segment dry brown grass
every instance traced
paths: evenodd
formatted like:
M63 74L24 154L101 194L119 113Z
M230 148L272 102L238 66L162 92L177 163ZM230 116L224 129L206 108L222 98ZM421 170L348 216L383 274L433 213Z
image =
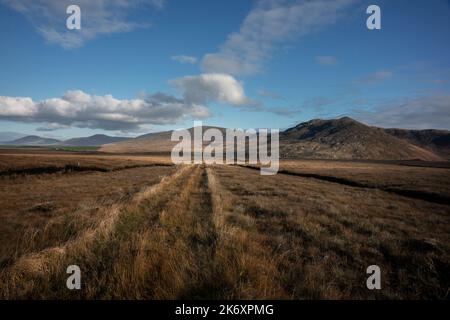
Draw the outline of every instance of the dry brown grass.
M446 298L449 289L450 247L450 211L448 206L417 200L378 190L353 187L311 179L280 174L272 177L263 177L256 171L241 167L219 166L215 170L222 184L229 193L227 200L233 210L227 222L246 232L255 242L264 246L276 268L275 277L286 295L295 298L317 299L416 298ZM380 265L383 273L383 290L374 292L365 288L365 269L372 264Z
M3 246L0 252L0 298L63 299L361 299L384 298L393 299L448 298L450 266L450 206L362 186L358 187L288 174L261 177L258 171L235 166L140 167L123 170L123 159L117 159L106 165L119 167L119 171L42 174L11 176L0 178L2 224L0 228ZM445 192L449 182L443 178L447 169L425 169L390 165L325 162L283 162L282 170L348 179L383 187L407 187L422 192ZM382 272L382 291L370 291L365 287L366 267L373 264L380 265ZM82 273L82 291L71 291L66 288L66 267L74 264L80 266ZM72 154L63 160L41 155L32 161L58 161L59 166L72 160ZM109 161L85 156L84 162ZM143 158L135 161L156 161Z
M146 214L153 214L152 207L159 207L172 196L166 192L171 185L177 182L180 175L185 174L186 169L181 169L169 178L163 178L160 183L145 189L135 195L130 201L118 203L103 207L90 224L74 238L58 246L48 248L36 252L24 254L7 267L2 270L0 291L5 298L62 298L85 297L103 297L114 296L118 292L115 287L114 282L121 288L128 285L120 268L130 266L129 254L134 255L135 247L128 247L136 244L136 235L133 231L145 225ZM86 288L80 296L72 294L59 285L65 276L65 270L67 265L77 264L85 270L90 270L85 274ZM109 264L108 272L102 273L102 269ZM144 202L149 198L153 199L148 203ZM108 281L108 286L101 286L105 285L104 281ZM112 260L116 253L120 254ZM105 291L109 294L99 294ZM79 218L73 217L75 221ZM89 281L90 276L93 280Z
M450 170L448 166L443 168L431 167L422 167L406 165L371 163L344 161L332 161L310 160L308 161L283 161L281 164L281 170L298 173L316 174L320 176L335 177L353 181L362 185L371 186L379 188L387 188L395 190L411 190L431 194L435 194L450 199Z
M154 164L171 164L170 158L166 156L112 155L107 155L95 152L87 154L64 152L60 152L21 150L16 150L0 150L0 176L10 175L8 171L13 172L29 169L50 168L62 168L67 166L97 169L114 170L130 167L144 166Z
M172 167L140 167L110 172L101 172L93 171L65 174L58 173L52 174L17 175L0 177L0 218L2 222L0 226L0 267L6 266L23 254L60 244L76 236L78 232L97 219L102 209L117 203L126 202L136 193L150 185L159 183L162 177L174 171ZM50 161L60 166L64 166L68 163L66 159L53 156L41 157L31 159L27 158L18 164L13 157L2 164L9 163L16 165L24 165L30 169L35 162L37 167L45 165ZM89 163L94 160L87 157L84 161Z

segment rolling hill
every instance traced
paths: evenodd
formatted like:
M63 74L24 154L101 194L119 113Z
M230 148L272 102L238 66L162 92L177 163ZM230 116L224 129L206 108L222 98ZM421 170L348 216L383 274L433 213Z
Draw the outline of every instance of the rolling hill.
M280 156L286 158L305 158L328 159L360 159L383 160L395 160L416 159L434 161L443 160L439 156L429 150L387 133L381 128L368 126L348 117L338 119L326 120L317 119L302 123L283 132L280 136Z
M156 152L154 153L163 152L170 152L172 148L176 143L170 141L172 131L166 131L164 132L152 133L144 135L125 141L103 145L99 151L115 153L135 153Z
M105 152L120 153L170 153L172 149L178 142L171 141L171 136L173 131L166 131L160 132L147 134L140 136L136 138L121 142L104 145L99 150ZM220 130L223 134L226 129L218 127L203 126L203 132L210 128L215 128ZM193 137L193 128L187 129ZM208 142L204 142L204 144L208 144Z
M121 137L113 137L101 134L97 134L92 136L79 138L75 138L63 141L61 145L68 146L99 146L107 144L112 143L129 140L129 138Z
M394 129L384 129L387 133L396 137L402 139L406 140L412 144L416 145L429 150L450 160L450 131L442 130L435 130L431 129L427 130L416 130Z
M56 139L46 138L41 137L33 135L29 135L12 141L7 142L4 144L19 146L44 146L55 145L61 143L61 141Z
M344 118L329 120L317 119L302 123L280 133L280 157L285 158L343 159L399 160L414 159L436 161L443 159L431 149L414 143L403 137L397 137L383 129L366 125L345 116ZM176 142L170 141L171 131L153 133L126 141L102 146L100 151L106 152L123 153L143 152L170 153ZM210 127L204 127L205 130ZM426 144L425 140L422 144Z
M15 132L0 132L0 143L5 143L22 138L27 135L19 133Z
M280 156L284 158L337 159L400 160L415 160L438 161L450 158L450 132L443 130L422 130L388 129L369 126L348 117L328 120L316 119L301 123L280 133ZM172 149L178 142L171 141L172 130L163 132L151 133L134 138L115 137L99 134L88 137L76 138L63 141L31 135L8 142L3 144L21 146L50 146L54 145L69 146L101 146L100 151L111 153L170 153ZM217 128L224 134L225 128L204 126L203 132L210 128ZM193 136L193 127L189 131ZM209 144L204 141L203 145Z

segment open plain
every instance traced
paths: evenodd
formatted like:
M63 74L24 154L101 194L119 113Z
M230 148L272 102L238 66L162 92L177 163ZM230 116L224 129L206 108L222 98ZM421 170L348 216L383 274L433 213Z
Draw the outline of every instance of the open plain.
M450 169L446 163L307 160L287 160L281 162L280 172L273 176L261 176L256 167L228 165L171 165L170 158L159 155L119 155L96 152L63 152L36 150L2 150L0 157L0 297L10 299L22 298L97 299L356 299L384 298L389 299L448 299L450 282ZM66 288L66 267L78 264L82 273L82 289L71 291ZM382 273L382 290L367 290L366 267L378 264Z

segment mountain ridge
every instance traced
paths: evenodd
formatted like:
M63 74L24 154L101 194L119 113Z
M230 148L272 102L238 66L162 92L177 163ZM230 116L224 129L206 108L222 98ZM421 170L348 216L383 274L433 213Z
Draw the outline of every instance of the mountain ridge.
M386 132L387 129L370 126L348 117L327 120L319 119L314 119L304 122L280 132L280 157L285 158L346 159L398 160L423 160L436 161L443 160L442 156L433 150L410 142L405 139ZM141 136L131 140L102 146L99 151L108 152L163 152L170 153L171 149L179 142L170 142L171 131L165 131Z
M4 132L0 132L0 143L8 142L11 141L22 138L26 136L26 134L22 134L17 132L6 131L2 131Z
M36 135L26 135L20 138L11 141L7 141L1 142L6 145L29 146L90 146L100 146L105 144L128 140L131 138L121 137L114 137L101 134L97 134L92 136L84 137L74 138L66 140L61 140L50 138L41 137Z
M289 158L348 159L387 160L410 160L415 159L435 161L442 160L440 156L431 151L389 134L382 128L366 125L351 118L347 117L329 120L315 119L305 122L284 131L280 136L280 157Z
M412 144L416 145L429 150L450 160L450 131L444 130L431 129L417 130L413 130L393 128L389 128L384 131L398 138L406 140Z
M45 146L54 145L61 142L60 140L49 138L45 138L35 135L28 135L21 138L13 140L13 141L4 142L4 144L10 145L27 146Z
M328 159L350 159L385 160L427 160L431 161L450 160L450 131L432 129L416 130L389 128L383 128L367 125L349 117L343 117L335 119L313 119L299 124L280 132L280 157L285 158ZM74 138L62 141L55 139L41 137L34 135L27 136L8 142L3 143L8 145L35 146L97 146L101 152L112 153L170 153L172 149L178 142L171 140L172 131L162 131L142 135L135 138L119 137L114 137L102 134L98 134L86 137ZM227 128L208 126L203 126L202 131L212 128L216 128L224 134ZM188 129L192 136L194 128ZM205 141L203 145L210 144Z
M86 137L74 138L66 140L62 142L62 145L67 146L101 146L107 144L112 143L129 140L131 138L121 137L115 137L102 134L97 134L90 136Z

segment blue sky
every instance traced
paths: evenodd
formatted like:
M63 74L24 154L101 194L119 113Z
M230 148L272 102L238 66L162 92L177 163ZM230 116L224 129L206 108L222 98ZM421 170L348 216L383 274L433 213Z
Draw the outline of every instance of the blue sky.
M302 0L256 0L252 1L198 0L111 0L109 5L101 5L102 1L78 1L0 0L0 36L2 43L0 54L0 131L12 131L51 137L64 138L102 133L113 135L136 135L154 131L193 126L193 119L201 119L204 124L238 128L285 128L313 118L329 118L347 115L373 125L389 127L450 129L450 2L445 0L423 1L407 1L319 0L312 3ZM65 7L70 4L80 4L82 30L67 30ZM371 3L381 7L381 30L368 30L366 26L366 9Z

